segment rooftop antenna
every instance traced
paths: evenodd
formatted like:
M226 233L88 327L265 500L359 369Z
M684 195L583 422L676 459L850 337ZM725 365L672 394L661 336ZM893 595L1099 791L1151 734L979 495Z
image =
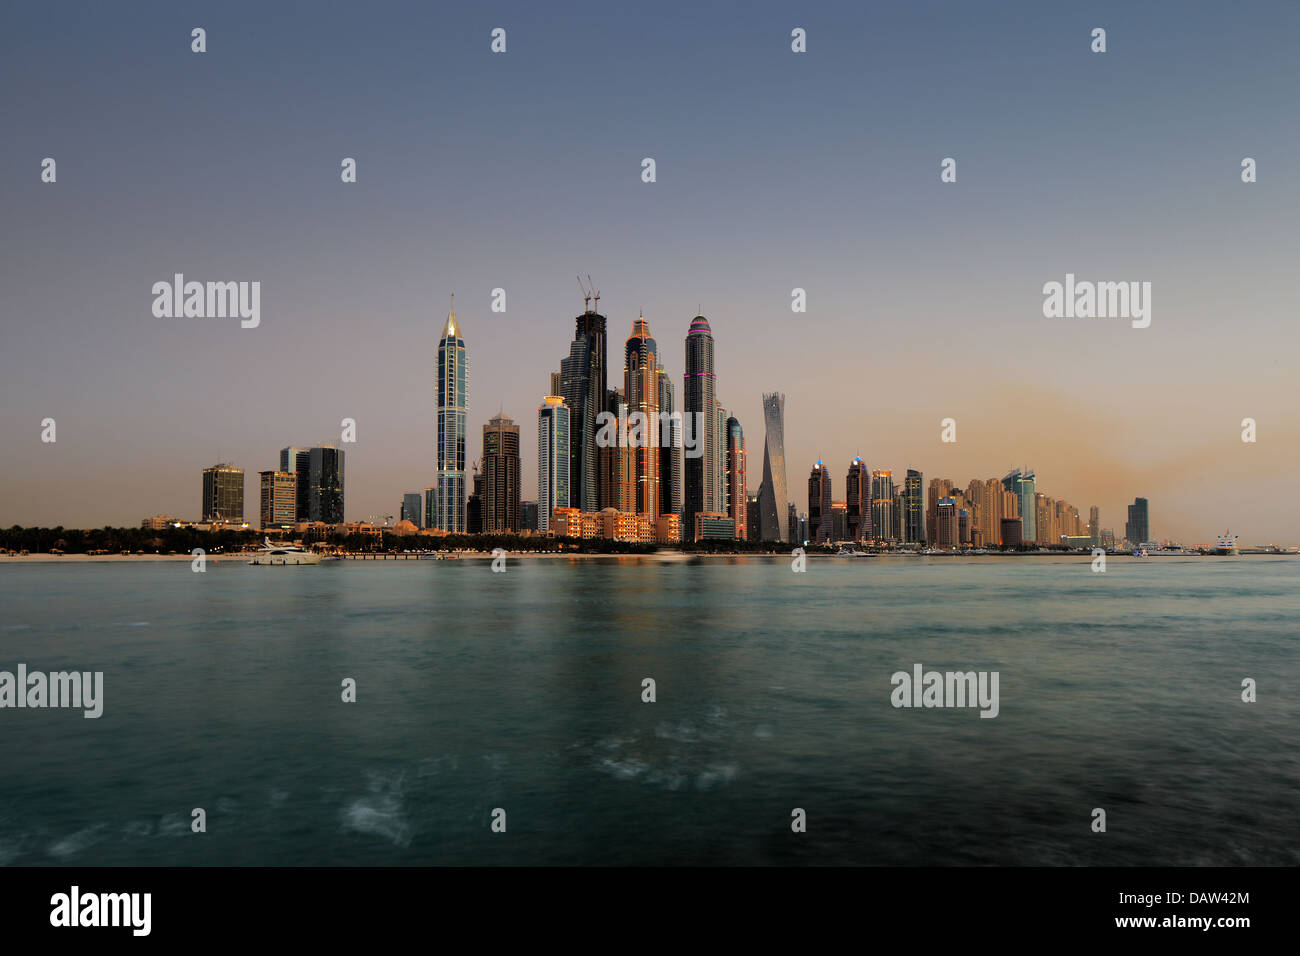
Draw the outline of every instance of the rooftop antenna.
M591 296L589 290L583 286L580 276L576 278L579 283L580 289L584 295L584 312L590 312L590 306Z
M593 297L594 301L593 306L593 311L598 311L600 295L599 290L595 290L590 276L588 273L588 284L593 293Z

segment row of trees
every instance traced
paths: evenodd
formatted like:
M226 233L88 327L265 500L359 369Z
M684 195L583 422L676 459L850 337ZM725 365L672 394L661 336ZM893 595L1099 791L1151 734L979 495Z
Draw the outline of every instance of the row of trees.
M56 550L72 554L83 554L93 551L163 553L189 553L195 548L202 548L209 553L243 550L247 546L262 539L258 531L225 531L211 532L188 528L170 527L158 530L135 527L83 529L58 527L50 528L15 526L0 530L0 549L46 553Z
M406 535L385 531L378 534L353 533L346 535L330 535L322 539L325 544L351 552L380 553L392 553L406 551L490 551L499 548L512 552L547 553L649 553L657 550L657 545L644 543L615 541L607 539L583 539L503 534L455 534L438 537Z
M0 530L0 549L36 553L59 551L70 554L97 552L189 553L197 547L208 553L232 552L255 548L267 533L259 530L213 532L183 527L169 527L157 530L134 527L89 529L28 527L16 526ZM330 534L314 540L329 546L355 552L390 553L412 550L466 550L489 551L498 548L516 552L651 553L658 547L653 544L614 541L605 539L577 539L497 534L485 535L452 535L437 537L406 535L383 531L377 534Z
M212 554L255 548L265 533L257 530L212 532L183 527L154 530L135 527L86 529L21 527L16 525L0 531L0 549L46 553L56 550L71 554L82 554L94 551L143 553L188 553L199 547ZM328 546L354 552L391 553L412 550L462 550L489 551L500 548L513 552L545 552L640 554L656 552L662 545L651 543L501 534L429 536L400 535L388 530L375 534L331 534L317 540ZM788 543L709 539L696 542L682 542L680 549L690 553L767 553L788 554L794 546ZM807 553L834 553L839 546L808 544ZM989 548L1006 552L1038 551L1039 545L1029 544L1016 547Z

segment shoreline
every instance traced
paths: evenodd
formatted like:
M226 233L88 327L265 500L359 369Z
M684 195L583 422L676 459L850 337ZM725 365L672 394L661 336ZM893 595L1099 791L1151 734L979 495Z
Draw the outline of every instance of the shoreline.
M699 552L663 551L647 553L555 552L507 551L508 559L633 559L660 563L715 559L753 558L788 560L790 553L732 552ZM41 565L64 564L189 562L195 560L191 554L136 554L130 555L32 554L14 556L0 555L0 566L7 564ZM871 553L855 558L833 554L808 553L807 558L820 560L841 559L857 561L864 557L870 560L959 559L977 560L990 559L1061 558L1093 559L1090 551L1044 553L1035 552L974 554L957 552L933 554L898 554L886 552ZM328 554L322 563L364 562L369 563L450 560L490 560L493 556L492 551L459 551L438 556L434 553L408 554L350 554L337 558ZM1154 555L1140 559L1128 552L1107 553L1107 558L1148 561L1172 558L1197 559L1207 558L1300 557L1300 552L1243 552L1237 555L1190 554L1186 555ZM206 554L206 561L213 563L247 563L256 552Z

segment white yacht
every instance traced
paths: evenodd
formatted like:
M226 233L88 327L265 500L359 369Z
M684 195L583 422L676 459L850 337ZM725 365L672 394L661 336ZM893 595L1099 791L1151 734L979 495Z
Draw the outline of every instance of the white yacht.
M300 546L291 544L272 545L268 536L259 550L253 553L251 559L248 563L252 565L310 565L319 564L321 560L320 555L307 550Z

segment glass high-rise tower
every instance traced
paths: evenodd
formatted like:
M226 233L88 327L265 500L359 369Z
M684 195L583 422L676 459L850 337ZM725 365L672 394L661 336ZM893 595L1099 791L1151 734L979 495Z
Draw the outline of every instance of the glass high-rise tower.
M870 476L866 465L862 458L856 456L850 464L846 480L846 530L849 541L864 541L871 540L871 499Z
M871 514L874 540L882 542L891 542L897 540L895 490L891 470L878 470L872 472L871 484L872 494L872 509Z
M345 453L340 449L328 445L311 447L309 454L308 488L309 506L308 520L330 524L339 524L344 522Z
M465 533L467 529L465 463L466 422L468 407L468 367L465 344L455 312L454 298L438 345L435 395L437 414L437 428L435 514L434 527L452 533Z
M1002 481L1004 488L1016 495L1021 526L1022 542L1031 544L1037 541L1037 510L1035 480L1035 473L1031 470L1013 469Z
M685 342L684 405L686 428L691 430L696 450L704 453L685 460L684 520L693 523L695 513L715 513L724 510L725 503L719 499L724 493L720 453L725 447L725 440L720 440L714 366L714 341L708 321L703 315L696 315L691 322Z
M570 412L561 396L546 396L538 411L538 487L537 520L538 530L545 532L554 528L553 509L570 507Z
M817 461L810 474L808 489L809 493L809 533L816 544L827 544L833 538L833 524L831 480L829 470L822 461Z
M735 532L735 537L739 540L748 540L747 474L746 454L743 430L738 420L733 416L726 419L726 470L728 513L732 516Z
M675 396L673 383L667 371L660 365L657 370L659 410L663 424L659 430L660 479L660 514L681 514L683 510L683 474L682 423L680 417L674 417L675 407Z
M918 544L925 541L924 515L925 507L922 472L909 468L906 472L904 490L904 513L903 540L908 543Z
M1150 536L1149 505L1148 499L1137 497L1127 510L1128 517L1125 534L1131 544L1136 545L1147 543L1153 540Z
M608 408L606 317L588 307L576 320L575 336L568 357L562 360L560 376L563 399L569 410L570 495L572 506L584 511L596 511L600 506L601 497L600 458L596 444L597 416Z
M293 474L295 478L295 517L298 522L309 521L310 503L309 473L310 459L310 447L290 446L281 450L279 471Z
M243 522L244 487L244 470L223 462L203 470L202 520L206 522L217 520L232 522Z
M403 494L400 512L401 520L411 521L418 528L423 526L422 517L422 495L417 492Z
M761 540L789 542L794 540L790 517L791 503L788 498L784 452L784 393L767 393L762 396L764 409L765 431L763 474L759 494Z

